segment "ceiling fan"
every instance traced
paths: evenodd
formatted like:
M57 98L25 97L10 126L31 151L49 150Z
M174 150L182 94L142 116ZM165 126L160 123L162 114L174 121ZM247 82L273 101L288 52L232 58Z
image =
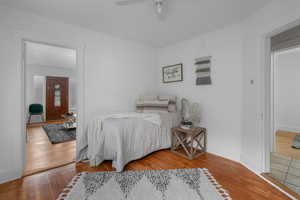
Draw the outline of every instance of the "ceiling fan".
M153 1L154 4L156 8L156 12L159 16L160 15L163 13L163 8L165 1L166 0L123 0L121 1L117 1L116 4L120 6L125 6L134 4L139 3L141 3L149 1Z

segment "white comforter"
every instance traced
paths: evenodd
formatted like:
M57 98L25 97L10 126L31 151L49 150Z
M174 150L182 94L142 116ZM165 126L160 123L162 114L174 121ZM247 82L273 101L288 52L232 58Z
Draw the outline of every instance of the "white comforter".
M148 154L161 149L169 148L171 145L171 128L179 124L178 114L172 113L123 113L119 114L107 115L99 117L89 124L86 132L82 140L83 148L79 150L81 159L88 159L91 166L97 166L105 160L113 160L113 166L118 172L122 171L124 167L128 162L141 158Z

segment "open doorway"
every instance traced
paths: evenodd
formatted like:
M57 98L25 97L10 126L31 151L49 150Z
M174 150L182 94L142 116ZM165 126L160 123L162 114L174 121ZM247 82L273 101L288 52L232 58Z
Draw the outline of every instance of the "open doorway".
M275 183L293 195L296 196L300 195L300 78L300 26L295 27L271 37L271 60L270 77L271 83L269 89L268 86L266 92L271 94L269 105L271 105L271 124L270 151L268 151L269 163L269 175Z
M26 162L23 174L27 175L48 169L64 165L75 161L76 144L77 112L78 108L77 101L77 92L78 88L77 73L77 53L75 49L59 46L29 41L24 41L24 57L25 85L25 114L27 123L26 126Z
M300 47L295 47L287 50L277 51L273 52L274 60L274 112L275 140L274 151L277 153L300 161L300 77Z

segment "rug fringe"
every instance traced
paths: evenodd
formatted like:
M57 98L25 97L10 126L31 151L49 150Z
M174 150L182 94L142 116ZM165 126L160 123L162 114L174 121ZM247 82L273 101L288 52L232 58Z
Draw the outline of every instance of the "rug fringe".
M218 192L224 199L225 200L233 200L230 196L227 190L224 189L222 185L220 185L214 177L209 171L208 169L204 168L202 168L203 173L207 176L209 181L211 182Z
M57 199L58 200L65 200L68 195L69 192L71 192L71 189L75 186L77 182L84 173L85 172L80 172L82 173L78 173L75 177L73 177L71 181L65 188L62 192Z

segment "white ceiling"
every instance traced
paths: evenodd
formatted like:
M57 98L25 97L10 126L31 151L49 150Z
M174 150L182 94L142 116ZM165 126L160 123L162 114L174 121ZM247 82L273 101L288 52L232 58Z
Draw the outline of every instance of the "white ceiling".
M36 65L48 67L54 67L71 68L75 68L76 66L76 50L65 48L54 46L36 43L28 42L26 42L26 64L31 65Z
M227 25L237 23L253 13L256 10L262 7L272 0L166 0L167 6L165 9L167 15L164 20L158 20L155 14L153 2L151 1L124 7L114 5L116 0L16 0L0 0L4 5L26 10L48 18L59 20L68 23L73 24L126 39L132 40L149 44L156 47L160 47L180 41L192 38L201 34L209 32Z

